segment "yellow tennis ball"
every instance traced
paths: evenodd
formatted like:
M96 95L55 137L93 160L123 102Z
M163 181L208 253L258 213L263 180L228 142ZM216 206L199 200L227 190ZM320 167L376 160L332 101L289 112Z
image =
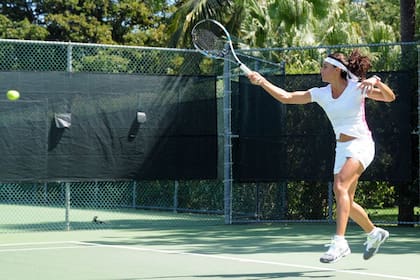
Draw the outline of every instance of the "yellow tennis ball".
M20 93L16 90L10 90L8 91L7 92L7 97L8 99L13 101L19 99L20 97Z

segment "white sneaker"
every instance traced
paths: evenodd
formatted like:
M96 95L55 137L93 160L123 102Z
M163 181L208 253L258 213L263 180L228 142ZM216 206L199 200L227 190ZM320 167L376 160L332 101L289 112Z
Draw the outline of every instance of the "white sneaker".
M364 244L366 247L363 256L364 259L367 260L374 256L378 251L381 244L385 242L389 237L389 232L381 228L375 228L375 230L367 236L367 240Z
M338 261L351 253L351 251L346 240L341 241L337 241L333 239L330 244L325 245L329 247L328 251L321 256L320 261L320 262L325 263L334 263Z

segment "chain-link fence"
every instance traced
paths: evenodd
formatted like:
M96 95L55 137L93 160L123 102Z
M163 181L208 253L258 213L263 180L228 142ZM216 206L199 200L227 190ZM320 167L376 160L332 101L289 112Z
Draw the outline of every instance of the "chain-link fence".
M285 76L271 80L287 90L302 90L321 85L318 73L326 55L337 51L347 54L357 48L370 55L373 65L371 72L383 75L384 81L393 87L397 95L397 101L386 109L380 105L368 104L368 112L376 117L370 117L369 123L375 127L374 133L377 137L377 159L373 166L368 168L360 183L355 198L366 210L374 222L389 224L408 224L419 223L420 212L419 157L419 121L418 106L419 102L418 85L418 43L392 43L390 44L350 45L289 48L246 50L246 58L254 56L279 62L285 68ZM279 123L285 123L276 127L278 131L285 130L279 139L290 136L299 127L294 141L284 141L287 150L293 150L292 154L300 154L297 158L287 155L287 151L282 154L272 148L276 146L275 137L261 129L261 134L257 136L258 122L264 122L262 115L269 110L275 111L253 95L261 93L255 89L250 89L254 91L246 101L237 101L251 105L240 108L251 116L244 123L256 122L255 126L246 128L233 125L234 134L232 138L236 146L249 145L266 155L270 165L261 164L261 157L252 149L250 154L239 148L232 169L242 173L237 177L248 178L249 183L236 185L232 188L233 194L232 219L236 222L311 221L333 222L335 205L332 189L332 180L310 178L302 179L315 170L322 178L330 169L326 168L333 160L333 148L326 152L324 142L328 142L329 126L324 132L319 133L320 114L308 113L313 109L291 108L277 110ZM255 182L249 179L257 176L255 170L260 168L260 173L271 174L279 160L271 162L272 157L284 158L279 165L285 170L275 171L284 174L279 176L288 177L297 165L302 178L266 182L265 177ZM386 167L382 166L384 174L378 176L374 174L380 164L387 162L393 157L396 162ZM256 69L265 69L251 59L246 63ZM233 108L234 125L241 118L241 114ZM252 103L264 104L264 110L254 109ZM236 93L243 99L245 86L241 91ZM243 164L239 161L243 158L253 159ZM252 115L258 113L258 121L254 121ZM396 156L400 151L404 151L404 157ZM318 134L326 134L317 142ZM312 145L308 155L308 145ZM383 152L388 144L388 152ZM267 140L267 135L271 135L271 139ZM319 156L319 160L310 160ZM307 75L311 73L318 74L313 76ZM383 115L385 111L392 114Z
M52 42L43 42L8 40L0 40L0 72L26 71L35 72L100 73L123 73L139 75L217 75L219 153L218 157L218 179L212 180L121 181L87 180L80 182L62 182L4 183L0 185L0 231L84 229L137 227L152 226L156 223L171 225L190 223L220 223L291 221L309 221L334 222L334 203L331 181L292 180L245 182L233 181L232 168L235 164L230 156L238 134L228 126L236 120L230 104L231 93L235 94L239 71L220 61L209 60L193 50L166 49ZM356 46L332 46L297 48L247 50L241 51L241 59L252 68L268 75L317 74L325 54L338 50L346 52L356 47L369 51L373 55L374 71L412 71L410 64L417 55L416 44L379 44ZM410 204L414 212L413 220L406 223L418 223L419 211L418 152L413 151L412 166L418 169L413 171L413 179L408 183L400 185L387 181L362 182L358 192L358 199L376 222L395 224L399 223L399 208L407 197L411 197ZM415 129L410 137L413 144L418 142L418 129L417 96L412 92L411 123ZM292 89L302 89L298 78ZM401 192L403 188L409 193Z
M62 230L123 228L143 228L192 224L219 224L224 222L221 217L223 196L222 185L216 182L196 181L183 182L179 181L94 181L90 182L66 182L28 183L22 184L16 183L0 184L0 232L12 232L42 230Z

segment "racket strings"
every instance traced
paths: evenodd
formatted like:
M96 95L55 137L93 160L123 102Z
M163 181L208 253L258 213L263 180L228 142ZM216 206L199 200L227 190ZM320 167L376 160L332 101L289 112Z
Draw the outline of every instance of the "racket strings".
M192 39L195 44L198 48L212 56L222 58L226 56L230 52L230 47L225 34L220 34L218 37L212 30L202 28L198 28L194 30Z

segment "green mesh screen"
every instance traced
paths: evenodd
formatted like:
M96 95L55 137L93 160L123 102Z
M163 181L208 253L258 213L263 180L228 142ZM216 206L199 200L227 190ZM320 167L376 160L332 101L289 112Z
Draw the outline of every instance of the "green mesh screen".
M0 76L0 91L4 92L12 88L20 91L22 97L17 101L0 101L0 152L3 156L0 171L1 181L88 179L172 179L215 178L217 173L216 78L212 76L154 76L150 75L48 72L2 72ZM57 125L56 121L64 114L71 119L68 127ZM144 120L138 119L138 113L144 116Z

